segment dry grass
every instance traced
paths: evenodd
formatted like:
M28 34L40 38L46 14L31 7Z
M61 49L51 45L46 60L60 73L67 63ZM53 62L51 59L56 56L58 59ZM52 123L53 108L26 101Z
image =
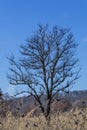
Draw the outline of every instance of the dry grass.
M48 129L53 130L87 130L87 109L78 109L78 107L75 111L71 111L63 113L58 113L51 115L51 117L50 128ZM42 115L38 117L30 117L30 113L29 113L24 117L22 117L16 118L11 115L11 113L9 113L6 118L0 119L0 130L48 130L47 125L46 127L46 122L43 116Z

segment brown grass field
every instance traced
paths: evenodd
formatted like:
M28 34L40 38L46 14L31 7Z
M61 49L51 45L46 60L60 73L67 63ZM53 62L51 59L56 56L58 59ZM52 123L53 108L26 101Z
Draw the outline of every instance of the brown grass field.
M51 115L51 120L49 128L49 130L87 130L87 108L83 109L80 109L76 108L75 110L71 110L67 112L61 113L59 112ZM21 117L14 117L10 114L12 113L8 113L6 117L7 118L1 118L0 116L0 130L48 130L46 123L46 119L45 121L44 116L40 115L39 117L32 117L32 114L31 113L27 113L27 115L23 117L19 116Z

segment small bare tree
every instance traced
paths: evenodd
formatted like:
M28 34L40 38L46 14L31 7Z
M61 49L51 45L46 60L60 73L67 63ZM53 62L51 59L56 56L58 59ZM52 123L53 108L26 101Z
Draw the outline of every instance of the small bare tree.
M38 103L47 121L51 120L50 119L50 115L51 103L53 100L56 94L62 91L65 92L67 92L68 88L73 86L73 85L78 78L78 74L79 72L76 68L76 67L78 60L79 59L75 58L75 49L77 46L77 45L74 40L73 35L70 31L69 29L58 28L57 26L53 27L51 31L49 30L48 25L44 26L40 25L38 25L38 28L36 32L34 32L33 36L32 36L28 39L27 40L25 44L20 46L20 52L21 56L18 61L12 56L9 58L10 64L11 65L9 69L11 71L9 76L8 77L10 84L17 85L27 85L29 89L28 93L34 97ZM41 98L44 94L46 97L46 105L44 106L42 101ZM28 91L23 91L26 92Z

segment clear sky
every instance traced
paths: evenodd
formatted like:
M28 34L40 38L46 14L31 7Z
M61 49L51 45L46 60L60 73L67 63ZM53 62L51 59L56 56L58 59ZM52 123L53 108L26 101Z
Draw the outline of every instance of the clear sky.
M77 56L79 59L79 64L82 69L80 73L81 77L80 78L76 84L73 89L77 90L81 89L79 90L87 89L87 41L87 0L0 0L0 89L1 87L4 92L9 92L10 94L14 92L14 87L9 84L6 75L8 71L8 65L9 67L8 60L5 58L8 56L12 53L14 53L17 57L18 55L18 51L19 47L18 46L23 43L24 43L27 37L30 36L37 26L38 23L44 24L48 23L50 27L57 25L60 27L65 27L70 28L73 33L75 37L76 42L79 44L77 51Z

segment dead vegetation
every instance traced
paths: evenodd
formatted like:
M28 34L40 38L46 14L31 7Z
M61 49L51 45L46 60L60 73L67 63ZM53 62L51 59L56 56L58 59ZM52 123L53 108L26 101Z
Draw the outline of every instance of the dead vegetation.
M87 109L86 102L82 100L79 104L79 102L75 102L74 106L69 100L61 99L62 100L56 99L55 100L52 104L51 109L52 107L50 116L51 118L49 126L49 129L48 128L47 123L45 118L42 114L41 111L38 106L31 107L33 108L31 110L30 105L27 104L27 112L26 109L22 113L20 108L23 107L23 102L20 102L23 100L18 100L18 107L16 103L16 107L14 110L14 102L11 101L13 100L4 100L3 96L1 96L0 101L0 130L83 130L87 130Z
M72 108L72 110L65 112L58 112L54 114L51 115L50 130L87 130L87 108L82 109L76 108L74 111ZM32 112L27 113L27 115L23 117L22 116L20 117L16 117L12 116L11 112L9 112L5 118L0 117L0 130L48 130L48 129L46 125L46 121L43 115L38 116L38 117L33 115L33 112L35 112L35 110L30 111Z

